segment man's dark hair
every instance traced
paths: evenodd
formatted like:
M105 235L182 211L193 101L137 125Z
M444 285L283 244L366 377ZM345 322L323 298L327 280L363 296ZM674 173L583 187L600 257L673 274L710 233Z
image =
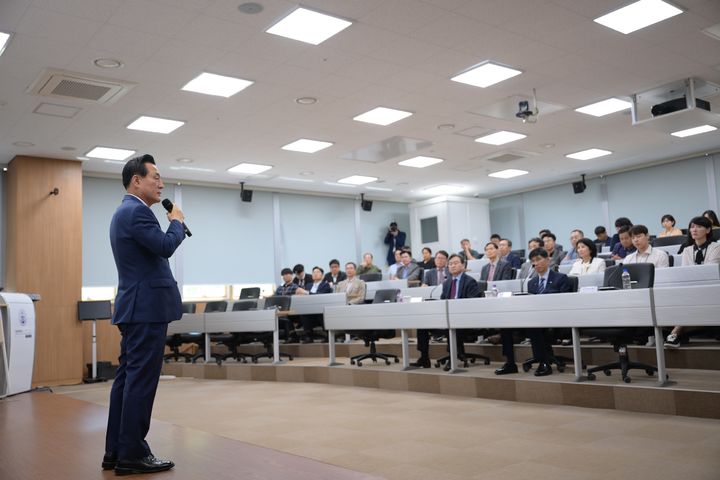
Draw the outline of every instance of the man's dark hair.
M411 257L412 257L411 252L408 250L403 249L401 252L401 256L406 254Z
M338 260L336 259L332 259L331 261L330 259L329 265L331 268L334 264L335 265L339 266L340 264Z
M281 275L291 274L292 276L293 272L290 268L283 268L281 272Z
M155 165L155 161L152 155L145 154L134 157L127 161L124 167L123 166L122 177L123 185L126 190L129 186L133 176L138 175L144 178L149 173L145 164L148 163Z
M438 254L442 255L447 259L449 257L449 253L447 251L443 250L439 250L436 252L436 256Z
M580 238L577 243L579 244L583 244L589 249L590 253L590 258L593 259L597 256L597 248L596 244L589 239L587 238Z
M619 228L623 226L627 226L629 227L633 225L632 221L629 218L625 217L620 217L616 219L614 224L616 228Z
M296 264L293 268L293 273L298 274L296 273L304 272L304 265L300 264Z
M550 232L547 232L542 236L543 242L546 237L549 237L553 239L553 241L556 241L556 235Z
M624 225L620 227L618 231L618 236L621 234L625 233L629 233L631 226L627 225Z
M498 248L496 244L493 242L490 242L486 243L486 244L484 248L487 248L488 246L492 246L496 249Z
M607 233L606 230L607 229L603 226L597 226L596 228L595 226L594 232L596 236L601 234L603 233Z
M629 232L631 236L640 235L648 235L648 230L646 226L640 224L632 226L629 230Z
M432 255L432 250L428 247L423 247L422 249L423 253L426 249L430 255L431 253Z
M314 266L312 270L315 271L313 270L318 270L322 273L324 274L324 272L323 268L322 268L318 266Z
M500 242L501 241L506 241L508 245L508 247L512 247L512 241L510 239L506 238L501 238Z
M544 248L538 247L540 248L533 249L530 253L528 258L531 260L536 257L550 258L547 252Z
M530 242L534 242L539 244L540 245L544 244L543 243L542 239L539 237L533 237L528 241L528 245Z
M464 257L460 255L457 254L453 254L449 257L448 262L452 260L453 258L457 258L460 260L463 265L465 265L466 262Z
M357 265L353 262L347 262L345 265L346 268L348 265L352 265L355 268L357 268Z
M491 239L497 238L499 241L501 238L501 236L499 234L495 233L491 235L490 238Z

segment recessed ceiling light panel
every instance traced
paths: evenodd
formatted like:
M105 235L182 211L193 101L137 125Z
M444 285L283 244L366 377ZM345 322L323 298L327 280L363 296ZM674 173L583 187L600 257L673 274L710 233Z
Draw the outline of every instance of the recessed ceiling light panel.
M507 169L504 170L488 174L489 178L490 177L505 179L513 178L515 177L524 175L529 173L528 171L516 169Z
M84 155L85 157L106 159L115 160L125 160L137 152L135 150L131 150L108 147L96 146L91 150Z
M500 131L495 133L488 135L475 139L476 142L488 144L493 145L501 145L522 139L528 136L520 133L505 131Z
M717 127L709 125L700 126L671 133L671 135L678 137L683 138L708 132L717 130Z
M576 109L577 112L594 116L599 117L627 109L631 108L631 103L626 101L615 98L611 98L609 99L598 102Z
M462 186L441 184L431 187L423 189L421 193L432 195L447 195L456 194L464 192L466 188Z
M522 71L495 63L490 61L486 61L477 65L470 68L470 69L451 78L453 81L483 88L485 88L505 80L521 74Z
M247 174L252 174L250 175L258 174L273 168L272 166L258 164L248 163L241 163L237 165L228 169L228 172L232 173Z
M0 32L0 55L3 55L2 54L9 43L9 41L12 35L9 33L4 32Z
M147 116L141 116L126 127L129 129L156 133L169 134L186 123L184 121L172 120Z
M405 111L384 107L377 107L369 111L354 117L353 120L362 122L375 124L383 126L386 126L408 117L413 113Z
M266 32L272 34L296 40L314 45L318 45L351 25L352 22L335 17L310 10L300 7L295 10L275 24L269 28Z
M333 145L333 142L320 141L308 139L299 139L295 141L281 147L284 150L301 152L306 153L315 153L319 151L327 148Z
M363 185L369 183L374 182L379 179L376 177L357 175L353 175L351 176L340 179L336 182L342 184L357 185Z
M587 150L581 151L566 155L566 157L579 160L588 160L612 154L612 152L603 149L593 148Z
M424 168L436 164L443 162L444 160L440 158L431 157L423 156L417 156L400 162L397 164L404 166L418 168Z
M628 34L680 14L684 11L662 0L640 0L631 4L602 16L594 19L595 22L624 34Z
M243 90L255 82L238 78L203 72L184 86L181 90L217 96L221 96L226 98L230 97Z

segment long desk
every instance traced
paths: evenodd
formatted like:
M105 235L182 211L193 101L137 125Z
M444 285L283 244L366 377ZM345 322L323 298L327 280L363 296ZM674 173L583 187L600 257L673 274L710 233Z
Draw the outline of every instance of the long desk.
M656 322L659 327L688 326L715 326L720 325L720 319L717 314L720 310L720 284L713 285L689 286L681 286L669 287L655 290L655 302Z
M409 368L409 353L407 329L448 329L446 301L431 301L418 303L392 303L338 306L325 308L324 324L328 331L329 343L329 365L338 365L336 361L334 331L401 329L403 368Z
M293 295L291 298L291 302L290 309L298 315L319 314L323 314L325 306L334 306L345 305L347 302L347 298L345 293L333 293L331 294L303 295Z
M407 288L408 284L406 279L399 279L397 280L385 280L373 282L365 282L366 288L366 293L365 300L373 300L376 291L384 289L400 289Z
M661 288L677 286L690 286L711 285L720 283L720 264L708 264L704 265L681 266L668 268L659 268L655 270L655 277L654 284L656 289Z

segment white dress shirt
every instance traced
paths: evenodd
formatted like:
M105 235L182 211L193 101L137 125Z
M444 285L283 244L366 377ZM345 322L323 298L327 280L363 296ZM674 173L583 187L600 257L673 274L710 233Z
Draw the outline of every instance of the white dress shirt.
M654 264L656 268L665 268L669 267L669 261L667 253L665 251L658 249L653 249L652 246L648 246L644 253L640 253L639 250L627 255L623 261L624 264L635 263L650 263Z

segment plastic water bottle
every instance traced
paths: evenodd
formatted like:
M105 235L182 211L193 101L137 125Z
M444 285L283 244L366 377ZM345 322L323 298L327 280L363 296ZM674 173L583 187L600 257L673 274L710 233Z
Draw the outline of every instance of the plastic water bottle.
M622 282L622 288L625 289L631 289L631 278L628 270L623 268L623 272L621 276Z
M397 303L401 303L403 302L403 298L401 290L398 290L397 293L396 297L396 301Z
M496 284L493 283L492 286L492 296L494 297L498 297L498 290Z

